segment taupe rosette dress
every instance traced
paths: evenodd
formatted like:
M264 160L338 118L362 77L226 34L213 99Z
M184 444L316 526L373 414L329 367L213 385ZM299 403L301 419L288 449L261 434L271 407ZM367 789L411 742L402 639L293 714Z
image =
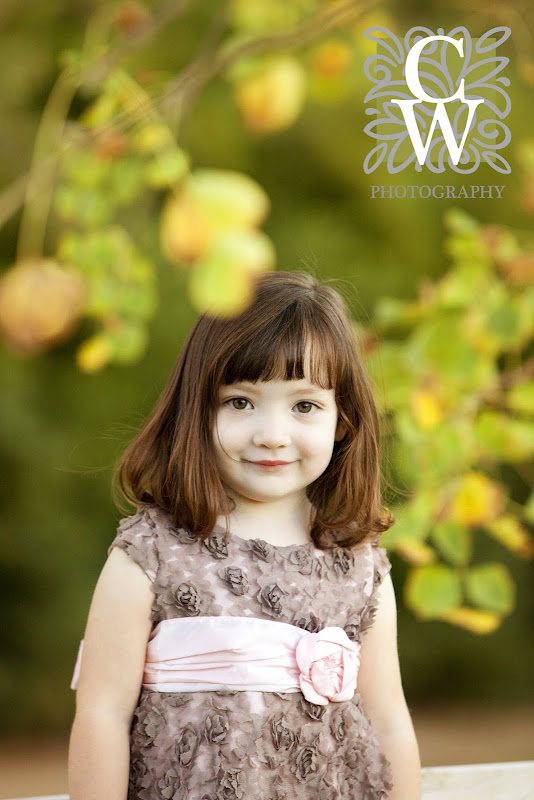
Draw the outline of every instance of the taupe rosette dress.
M142 687L130 733L130 774L128 800L380 800L387 798L391 783L390 764L379 748L357 691L350 700L319 705L311 704L302 693L230 690L173 692L155 691ZM166 619L226 615L274 620L294 625L309 632L317 632L327 626L340 626L352 642L360 642L363 632L372 625L376 604L376 589L391 568L384 549L370 543L327 551L318 550L311 541L304 545L274 546L261 539L246 540L216 527L205 543L173 525L168 514L155 505L122 520L110 549L118 545L144 570L151 582L154 595L151 617L153 626Z

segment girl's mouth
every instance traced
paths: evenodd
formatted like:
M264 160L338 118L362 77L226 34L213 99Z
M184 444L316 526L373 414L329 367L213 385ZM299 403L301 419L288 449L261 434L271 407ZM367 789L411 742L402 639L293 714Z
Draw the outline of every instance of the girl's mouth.
M286 466L292 462L278 461L266 461L256 461L248 462L265 470L279 470Z

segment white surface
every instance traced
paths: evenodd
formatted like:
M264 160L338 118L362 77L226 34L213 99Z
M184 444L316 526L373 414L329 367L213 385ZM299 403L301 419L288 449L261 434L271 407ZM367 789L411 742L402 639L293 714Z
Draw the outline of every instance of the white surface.
M534 761L515 762L424 768L422 774L423 800L534 800Z

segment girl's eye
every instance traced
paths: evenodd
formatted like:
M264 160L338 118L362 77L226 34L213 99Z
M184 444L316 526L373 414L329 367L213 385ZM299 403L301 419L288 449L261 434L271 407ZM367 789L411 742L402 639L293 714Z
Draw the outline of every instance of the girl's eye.
M249 401L244 398L232 398L225 402L231 405L231 407L237 410L245 410L246 405Z
M309 414L312 410L312 409L316 407L315 404L308 401L301 401L295 406L296 408L301 407L300 409L301 413L305 414Z

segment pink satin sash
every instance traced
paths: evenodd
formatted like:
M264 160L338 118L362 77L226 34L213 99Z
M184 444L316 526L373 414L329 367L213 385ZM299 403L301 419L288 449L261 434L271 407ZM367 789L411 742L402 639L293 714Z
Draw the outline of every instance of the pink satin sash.
M352 698L356 687L360 645L350 641L342 628L334 626L326 627L317 633L311 633L287 623L252 617L224 616L201 616L164 620L156 625L148 641L142 687L153 691L169 692L232 690L279 692L288 693L302 691L309 701L323 705L331 701L338 702ZM82 640L70 688L77 688L83 648Z

